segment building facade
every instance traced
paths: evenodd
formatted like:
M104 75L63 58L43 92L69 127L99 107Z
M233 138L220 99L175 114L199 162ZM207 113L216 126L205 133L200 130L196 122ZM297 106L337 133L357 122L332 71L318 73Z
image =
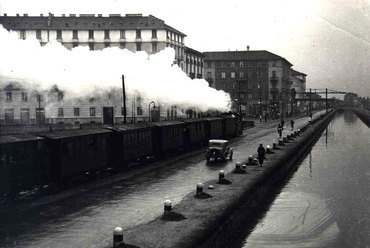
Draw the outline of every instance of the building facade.
M0 125L24 125L47 124L72 124L95 123L115 124L124 122L124 111L121 91L112 90L96 95L88 97L72 97L60 90L55 86L49 90L37 91L28 89L18 82L12 82L0 89ZM181 118L195 118L194 111L179 108L176 106L168 106L158 102L150 104L138 94L128 94L126 97L126 123L148 122L150 117L151 121L174 120Z
M306 89L306 77L307 75L305 73L299 72L293 69L291 69L291 80L292 84L291 88L292 90L294 89L295 94L295 98L305 98L306 94L305 95ZM293 102L292 107L293 112L298 112L296 111L302 112L306 111L307 105L305 102L301 101L295 101L297 102Z
M23 15L9 16L5 15L0 17L0 22L7 30L11 30L17 32L20 39L37 38L42 46L51 41L58 41L68 49L79 46L87 46L91 50L100 50L107 47L116 47L125 48L133 52L140 51L145 51L149 54L153 54L167 47L172 47L175 51L175 58L174 62L185 71L185 39L186 35L168 25L162 20L151 15L147 16L143 16L140 14L128 14L124 16L113 14L106 16L90 14L71 15L54 16L52 13L47 16L33 16Z
M282 114L286 116L289 112L291 96L291 68L292 64L284 58L267 51L248 51L205 52L204 65L204 75L210 86L219 90L223 90L229 93L233 102L233 110L247 116L262 116L266 115L277 118Z
M203 74L204 60L205 55L202 53L191 48L187 47L185 47L185 71L188 76L193 79L196 78L203 78Z

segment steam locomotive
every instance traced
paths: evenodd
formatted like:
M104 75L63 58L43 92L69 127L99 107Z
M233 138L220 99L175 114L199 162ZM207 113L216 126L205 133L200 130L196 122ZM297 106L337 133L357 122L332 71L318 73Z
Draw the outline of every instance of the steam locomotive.
M47 184L65 182L77 175L110 167L123 168L128 168L132 161L149 157L160 158L166 154L174 151L190 149L195 146L205 143L210 139L225 138L234 136L241 132L241 124L236 117L231 116L213 117L197 119L186 119L179 121L168 121L151 123L124 124L107 127L43 132L30 134L17 134L5 136L0 136L0 195L11 192L18 192Z

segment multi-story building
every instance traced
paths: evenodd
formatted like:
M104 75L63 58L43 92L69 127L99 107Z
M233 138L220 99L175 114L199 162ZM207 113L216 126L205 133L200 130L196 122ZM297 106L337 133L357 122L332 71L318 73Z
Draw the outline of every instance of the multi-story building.
M124 122L124 112L122 96L122 92L112 90L96 95L87 97L77 97L71 96L60 90L55 86L48 90L37 91L25 88L21 83L16 82L12 82L0 89L0 125L22 125L45 124L65 124L100 123L111 124ZM126 119L127 123L148 122L150 116L152 120L173 120L184 117L195 117L192 113L184 109L180 109L176 106L163 106L158 102L149 106L147 102L139 94L131 95L126 95ZM153 112L155 113L155 119Z
M79 46L87 46L92 50L99 50L108 47L116 47L125 48L133 52L140 51L145 51L149 54L155 53L167 47L172 47L175 51L175 62L185 71L185 49L184 40L186 35L168 25L162 20L151 15L147 16L143 16L140 14L128 14L124 16L113 14L106 16L90 14L71 15L54 16L52 13L47 16L34 16L22 15L10 16L5 15L0 17L0 23L8 30L16 31L20 39L37 38L42 46L51 41L58 41L64 46L69 49Z
M295 98L305 98L306 94L305 95L306 89L306 77L307 75L305 73L299 72L293 69L291 69L291 80L292 84L291 89L294 89L295 93ZM294 102L294 106L292 103L293 108L293 112L299 111L303 113L306 109L306 103L301 101Z
M187 47L185 47L185 71L188 76L193 79L196 78L203 78L203 68L204 64L203 60L204 58L204 54L191 48Z
M282 113L286 116L289 112L291 95L291 69L292 65L289 61L282 57L267 51L250 51L249 49L245 51L204 52L204 75L210 86L219 89L224 90L230 94L233 101L233 110L241 113L244 115L252 115L257 116L266 114L277 117Z

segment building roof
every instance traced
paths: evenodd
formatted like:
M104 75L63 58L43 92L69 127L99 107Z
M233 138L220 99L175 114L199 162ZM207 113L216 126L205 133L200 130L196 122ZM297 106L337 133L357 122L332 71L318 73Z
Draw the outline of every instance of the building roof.
M185 46L185 52L190 54L192 54L190 53L195 54L201 57L205 57L205 54L189 47Z
M37 29L62 30L110 30L133 29L145 30L150 29L164 29L186 36L186 35L168 25L162 20L151 15L147 16L143 16L140 14L128 14L124 16L112 14L108 16L89 14L80 14L79 16L70 14L69 16L55 16L51 14L48 16L0 16L0 22L6 29L21 30L33 30Z
M307 76L307 74L297 71L293 69L291 69L291 76L298 76L302 75L303 76Z
M292 66L292 65L289 61L282 57L265 50L256 50L252 51L231 51L209 52L204 52L205 58L205 60L283 60Z

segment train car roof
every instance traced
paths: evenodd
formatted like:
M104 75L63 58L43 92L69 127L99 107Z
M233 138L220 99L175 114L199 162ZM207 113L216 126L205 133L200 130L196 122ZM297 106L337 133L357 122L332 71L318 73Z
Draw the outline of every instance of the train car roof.
M180 120L187 123L202 122L207 120L204 118L190 118L186 119L182 119Z
M223 119L220 117L206 117L205 119L208 121L221 120Z
M233 119L237 117L233 115L225 115L221 117L226 118L230 118L228 119L232 118Z
M117 132L123 131L138 130L149 129L153 127L153 124L145 123L136 123L134 124L118 124L111 127L107 128L108 130L119 131Z
M159 122L156 122L152 124L159 127L163 126L178 125L184 125L184 122L180 121L163 121Z
M13 143L28 141L30 141L43 140L44 138L34 135L26 133L22 133L24 134L17 134L2 136L0 136L0 144Z
M61 139L79 136L84 136L98 134L110 133L112 132L111 130L103 129L75 129L71 130L66 130L49 132L39 133L36 135L40 135L40 136L52 139Z

